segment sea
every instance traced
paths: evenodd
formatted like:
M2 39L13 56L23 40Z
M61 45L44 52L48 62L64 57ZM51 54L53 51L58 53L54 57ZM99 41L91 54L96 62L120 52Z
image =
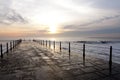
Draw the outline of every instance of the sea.
M69 47L68 41L69 42L71 43L71 51L72 53L81 54L82 56L83 50L83 45L85 42L86 57L87 55L89 56L99 58L104 60L109 61L110 50L110 46L112 46L112 58L113 62L118 63L120 64L120 38L109 38L101 37L103 38L98 37L100 38L94 37L86 37L82 38L78 37L73 37L55 38L56 37L49 38L51 37L47 38L33 37L29 37L31 38L20 38L23 40L30 40L32 41L34 39L39 41L40 40L51 40L52 42L51 48L53 48L53 41L56 41L56 50L58 50L59 52L60 40L62 43L62 51L63 51L67 52ZM3 40L5 39L0 39L0 44L3 44L4 53L6 48L6 43L11 41L16 39L11 39Z

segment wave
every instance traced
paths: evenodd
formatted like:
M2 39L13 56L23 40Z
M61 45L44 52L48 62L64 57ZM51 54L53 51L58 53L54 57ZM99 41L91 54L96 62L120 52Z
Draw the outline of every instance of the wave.
M75 41L75 43L81 43L94 44L102 44L115 43L120 43L120 41Z

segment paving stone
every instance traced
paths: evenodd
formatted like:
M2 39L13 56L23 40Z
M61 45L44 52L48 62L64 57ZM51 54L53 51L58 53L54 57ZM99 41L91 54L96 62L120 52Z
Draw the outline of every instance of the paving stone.
M99 76L101 77L99 78L105 78L106 76L106 75L100 72L93 72L96 74Z
M105 78L95 79L98 80L118 80L116 78L106 77Z
M112 77L114 77L118 80L120 80L120 74L117 74Z
M85 72L78 68L74 68L76 69L71 69L68 71L74 75L80 75L85 73Z
M103 65L94 65L94 67L98 70L102 70L109 69L109 66L105 64Z
M106 75L107 76L111 74L112 75L115 75L119 73L116 71L112 71L110 74L110 71L108 70L100 70L102 71L98 71Z
M87 62L88 63L85 63L86 68L87 67L91 67L89 66L93 67L95 65L92 64Z
M93 73L90 73L88 74L78 75L80 76L76 77L76 80L93 80L101 78L97 75Z
M81 68L81 70L87 73L88 72L93 72L98 71L93 67L83 67L85 68Z

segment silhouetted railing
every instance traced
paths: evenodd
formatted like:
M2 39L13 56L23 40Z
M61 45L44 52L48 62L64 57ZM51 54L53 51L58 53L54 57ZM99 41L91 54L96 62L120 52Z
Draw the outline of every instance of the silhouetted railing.
M20 39L18 40L14 40L6 43L6 47L4 48L3 49L3 44L0 44L0 47L1 57L2 59L4 57L4 53L8 53L12 50L23 41Z
M53 47L54 52L56 49L56 44L57 42L57 46L59 50L56 50L61 52L65 49L63 48L62 47L62 43L64 42L59 41L61 42L51 41L50 40L48 41L46 39L46 46L43 44L45 44L45 40L34 40L32 41L37 42L41 44L41 46L43 46L47 48L47 46L48 48L47 43L49 44L49 50L51 46L52 45ZM112 70L112 49L113 49L111 45L110 48L106 47L94 46L91 47L104 48L102 49L106 48L104 49L109 49L110 53L109 51L109 64L108 62L109 66L109 70L111 74ZM83 55L83 65L85 65L85 62L86 52L90 50L86 50L86 44L84 42L83 44L83 48L82 46L80 50L82 51ZM71 54L71 42L66 42L68 46L68 48L66 50L68 49L68 53L70 53L68 55L70 60ZM90 47L90 45L87 45L88 46ZM50 44L52 43L54 44ZM119 50L118 48L117 50Z

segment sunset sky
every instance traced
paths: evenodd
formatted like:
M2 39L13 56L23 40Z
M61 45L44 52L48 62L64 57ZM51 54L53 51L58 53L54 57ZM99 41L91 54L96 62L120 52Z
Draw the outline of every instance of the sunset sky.
M11 37L80 37L84 36L89 37L120 37L120 0L0 0L0 38Z

